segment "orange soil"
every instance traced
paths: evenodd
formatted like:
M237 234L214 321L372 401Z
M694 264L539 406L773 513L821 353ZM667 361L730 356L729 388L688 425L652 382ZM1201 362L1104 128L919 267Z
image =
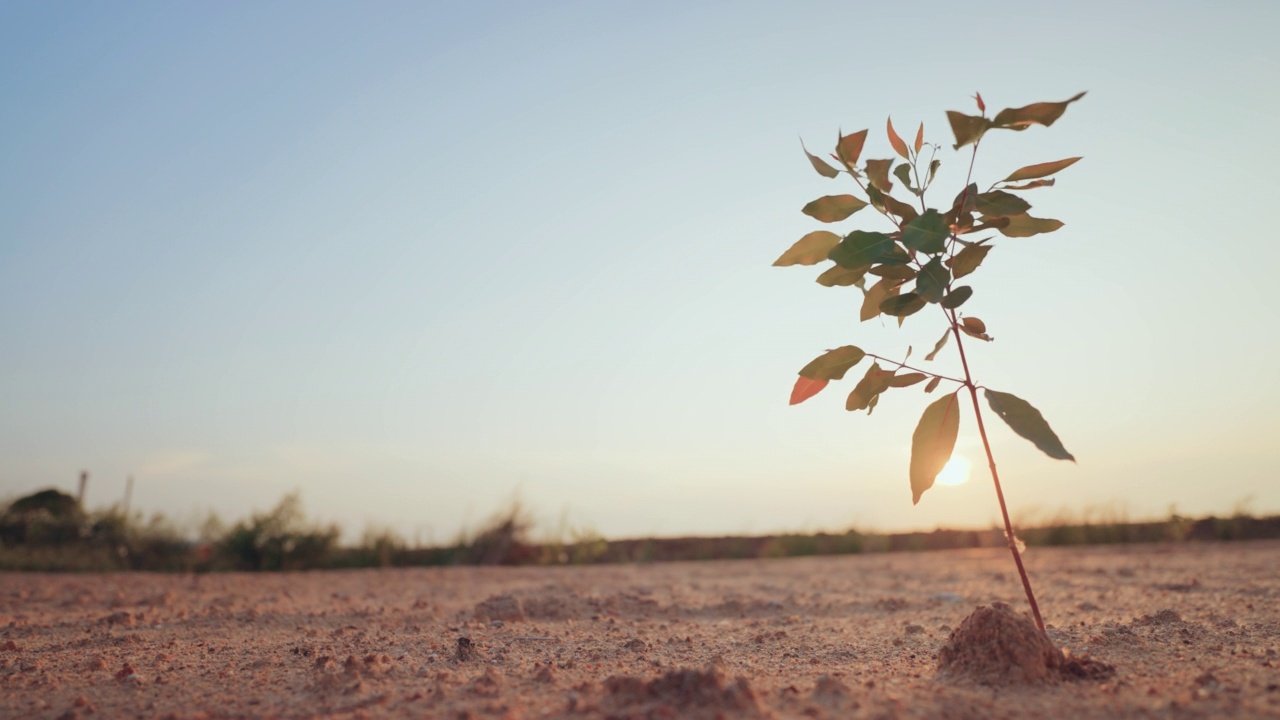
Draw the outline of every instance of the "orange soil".
M0 718L740 718L835 718L1280 717L1280 542L1251 543L1032 550L1026 556L1052 640L1059 648L1115 666L1114 676L1072 681L1055 676L1030 685L936 673L938 651L976 606L1004 602L1020 612L1026 604L1007 551L983 550L780 560L552 568L444 568L210 576L0 574Z

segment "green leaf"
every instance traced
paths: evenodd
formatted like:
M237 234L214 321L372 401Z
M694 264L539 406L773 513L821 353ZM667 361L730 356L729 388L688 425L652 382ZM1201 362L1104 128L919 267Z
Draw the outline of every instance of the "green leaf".
M932 487L936 478L950 458L956 442L959 426L959 398L957 392L938 399L926 408L913 434L910 467L910 480L914 504L918 503L923 493Z
M1050 126L1064 113L1068 105L1082 98L1086 93L1082 92L1065 101L1059 102L1043 102L1035 103L1023 107L1003 110L998 113L992 122L994 127L1021 131L1034 124Z
M928 303L914 291L886 298L879 306L879 311L885 314L901 318L914 314L924 307Z
M822 222L828 223L837 222L845 219L865 207L867 203L851 195L849 194L824 196L805 205L802 212Z
M935 159L930 162L927 179L925 185L927 186L931 184L934 178L936 173L940 166L941 162L940 160Z
M883 208L893 215L901 219L904 223L913 220L918 217L918 213L912 206L885 193L882 193L872 186L867 188L869 195L874 194L878 196L878 206Z
M1054 219L1048 219L1036 218L1023 214L1008 217L1009 222L1007 226L998 228L999 232L1008 237L1026 237L1055 231L1064 225L1061 221Z
M888 264L906 264L911 262L913 258L905 249L895 243L889 254L883 258L881 262Z
M924 389L924 393L932 393L938 386L940 382L941 378L936 376L927 383Z
M976 186L968 186L974 192L962 191L956 198L951 209L944 215L944 219L948 225L949 230L957 236L971 232L974 224L974 220L972 212L976 196Z
M1016 171L1000 182L1013 182L1046 177L1056 173L1078 162L1082 157L1073 157L1066 159L1026 166Z
M994 190L977 195L975 199L975 206L978 212L985 216L1003 217L1024 214L1030 209L1031 205L1018 196L999 190Z
M865 189L872 206L881 211L885 210L885 195L874 183L866 185Z
M816 380L841 380L848 370L858 363L865 357L865 353L858 347L850 345L827 351L807 364L799 373L801 377Z
M904 281L914 279L917 273L915 269L907 265L882 265L884 264L873 267L869 271L871 274L882 277L900 280Z
M841 240L840 236L827 231L815 231L805 235L775 261L772 266L814 265L827 259L831 250L839 244Z
M909 159L910 155L906 144L894 129L890 117L887 121L887 131L889 142L896 153L905 159Z
M847 268L837 265L825 271L815 279L818 283L827 287L834 287L855 286L862 287L863 279L866 273L866 268Z
M939 253L944 251L946 247L946 240L950 233L946 220L937 210L927 209L925 213L911 220L904 228L902 232L901 241L906 247L920 252L931 253Z
M976 183L972 183L962 190L955 198L949 214L954 218L967 213L971 213L975 207L978 190Z
M894 374L893 371L881 369L877 363L873 363L864 376L858 383L846 400L846 410L851 411L866 409L873 405L878 395L888 389Z
M804 145L802 140L802 148L815 170L824 177L830 178L834 178L839 175L839 171L820 158L810 153Z
M916 280L915 293L927 302L935 303L941 301L946 291L947 286L950 281L950 274L944 265L940 257L934 257L920 269Z
M893 174L909 191L918 196L921 192L912 185L911 174L912 167L907 163L901 163L894 168Z
M890 381L890 387L897 388L909 387L925 380L927 376L923 373L915 372L894 376Z
M860 320L865 321L877 317L880 313L880 304L888 299L898 295L902 281L887 278L883 278L866 291L860 311Z
M1068 452L1038 410L1025 401L1011 394L985 389L984 394L991 408L1019 435L1031 441L1039 449L1051 458L1075 461L1074 457Z
M959 307L965 303L973 294L973 289L969 286L960 286L944 297L940 303L942 307L949 309L954 309Z
M896 246L892 238L882 233L861 231L853 231L828 253L828 257L842 267L854 269L860 268L865 269L876 263L894 259Z
M866 160L865 171L868 179L873 186L885 193L892 191L892 184L889 178L889 170L892 164L892 159L873 160Z
M803 377L799 377L794 385L790 398L789 405L795 405L800 403L815 395L827 386L828 381L824 380L814 380Z
M838 158L851 172L856 165L861 153L868 131L863 130L849 135L840 135L836 149L836 154Z
M947 111L947 116L956 140L955 149L959 149L969 144L977 142L991 125L991 121L983 117L970 116L954 111Z
M926 355L924 359L927 361L933 361L942 348L944 347L951 335L950 329L948 328L936 343L931 352Z

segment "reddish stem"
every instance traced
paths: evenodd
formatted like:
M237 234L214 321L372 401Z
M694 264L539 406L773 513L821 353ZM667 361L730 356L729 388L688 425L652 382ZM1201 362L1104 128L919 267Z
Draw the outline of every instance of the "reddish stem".
M1002 490L995 461L986 432L976 386L972 380L955 311L947 311L956 340L965 376L964 386L969 390L978 426L1003 519L1008 546L1015 562L1026 596L1038 629L1044 633L1045 628L1031 584L1023 563Z

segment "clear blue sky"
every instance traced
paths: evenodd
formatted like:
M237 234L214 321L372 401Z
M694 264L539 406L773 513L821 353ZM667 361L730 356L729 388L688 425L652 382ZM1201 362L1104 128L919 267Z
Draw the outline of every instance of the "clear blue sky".
M838 130L873 129L866 156L889 157L884 117L947 147L934 204L947 204L964 179L943 111L969 111L976 90L996 109L1090 92L1052 128L990 135L975 171L985 185L1026 164L1083 154L1054 187L1026 194L1038 214L1067 222L1056 234L995 242L966 310L985 319L997 341L971 350L978 380L1029 399L1043 411L1080 464L1050 461L1001 425L992 431L1014 516L1040 520L1058 513L1190 514L1280 510L1280 391L1274 207L1276 192L1280 4L976 2L964 3L517 3L7 3L0 7L0 497L56 485L72 491L79 470L91 471L90 505L115 503L134 474L136 508L187 517L210 509L237 518L299 488L308 512L357 532L368 522L438 542L483 519L517 491L548 526L561 516L610 536L985 525L997 517L991 485L977 469L971 483L932 490L913 508L906 474L911 433L927 399L915 388L888 395L872 417L844 412L839 390L788 408L795 372L823 349L851 343L889 355L931 347L943 325L926 313L897 328L857 320L858 290L817 286L814 269L769 267L792 242L820 225L798 211L811 198L847 189L813 173L799 147L828 151ZM973 418L963 417L958 452L981 465ZM864 213L839 227L883 229Z

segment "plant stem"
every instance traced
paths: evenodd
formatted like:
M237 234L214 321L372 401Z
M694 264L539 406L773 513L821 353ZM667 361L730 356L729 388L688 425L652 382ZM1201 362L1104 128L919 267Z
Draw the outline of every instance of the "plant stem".
M961 385L966 385L965 381L912 366L904 363L871 353L865 353L865 356L896 365L900 368L914 371L932 377L957 383Z
M946 310L951 325L952 331L955 336L965 376L964 386L969 390L978 426L1003 519L1008 546L1015 562L1035 622L1041 633L1045 632L1045 628L1032 587L1021 557L1003 493L990 443L985 430L982 413L977 394L977 387L972 380L955 311Z

